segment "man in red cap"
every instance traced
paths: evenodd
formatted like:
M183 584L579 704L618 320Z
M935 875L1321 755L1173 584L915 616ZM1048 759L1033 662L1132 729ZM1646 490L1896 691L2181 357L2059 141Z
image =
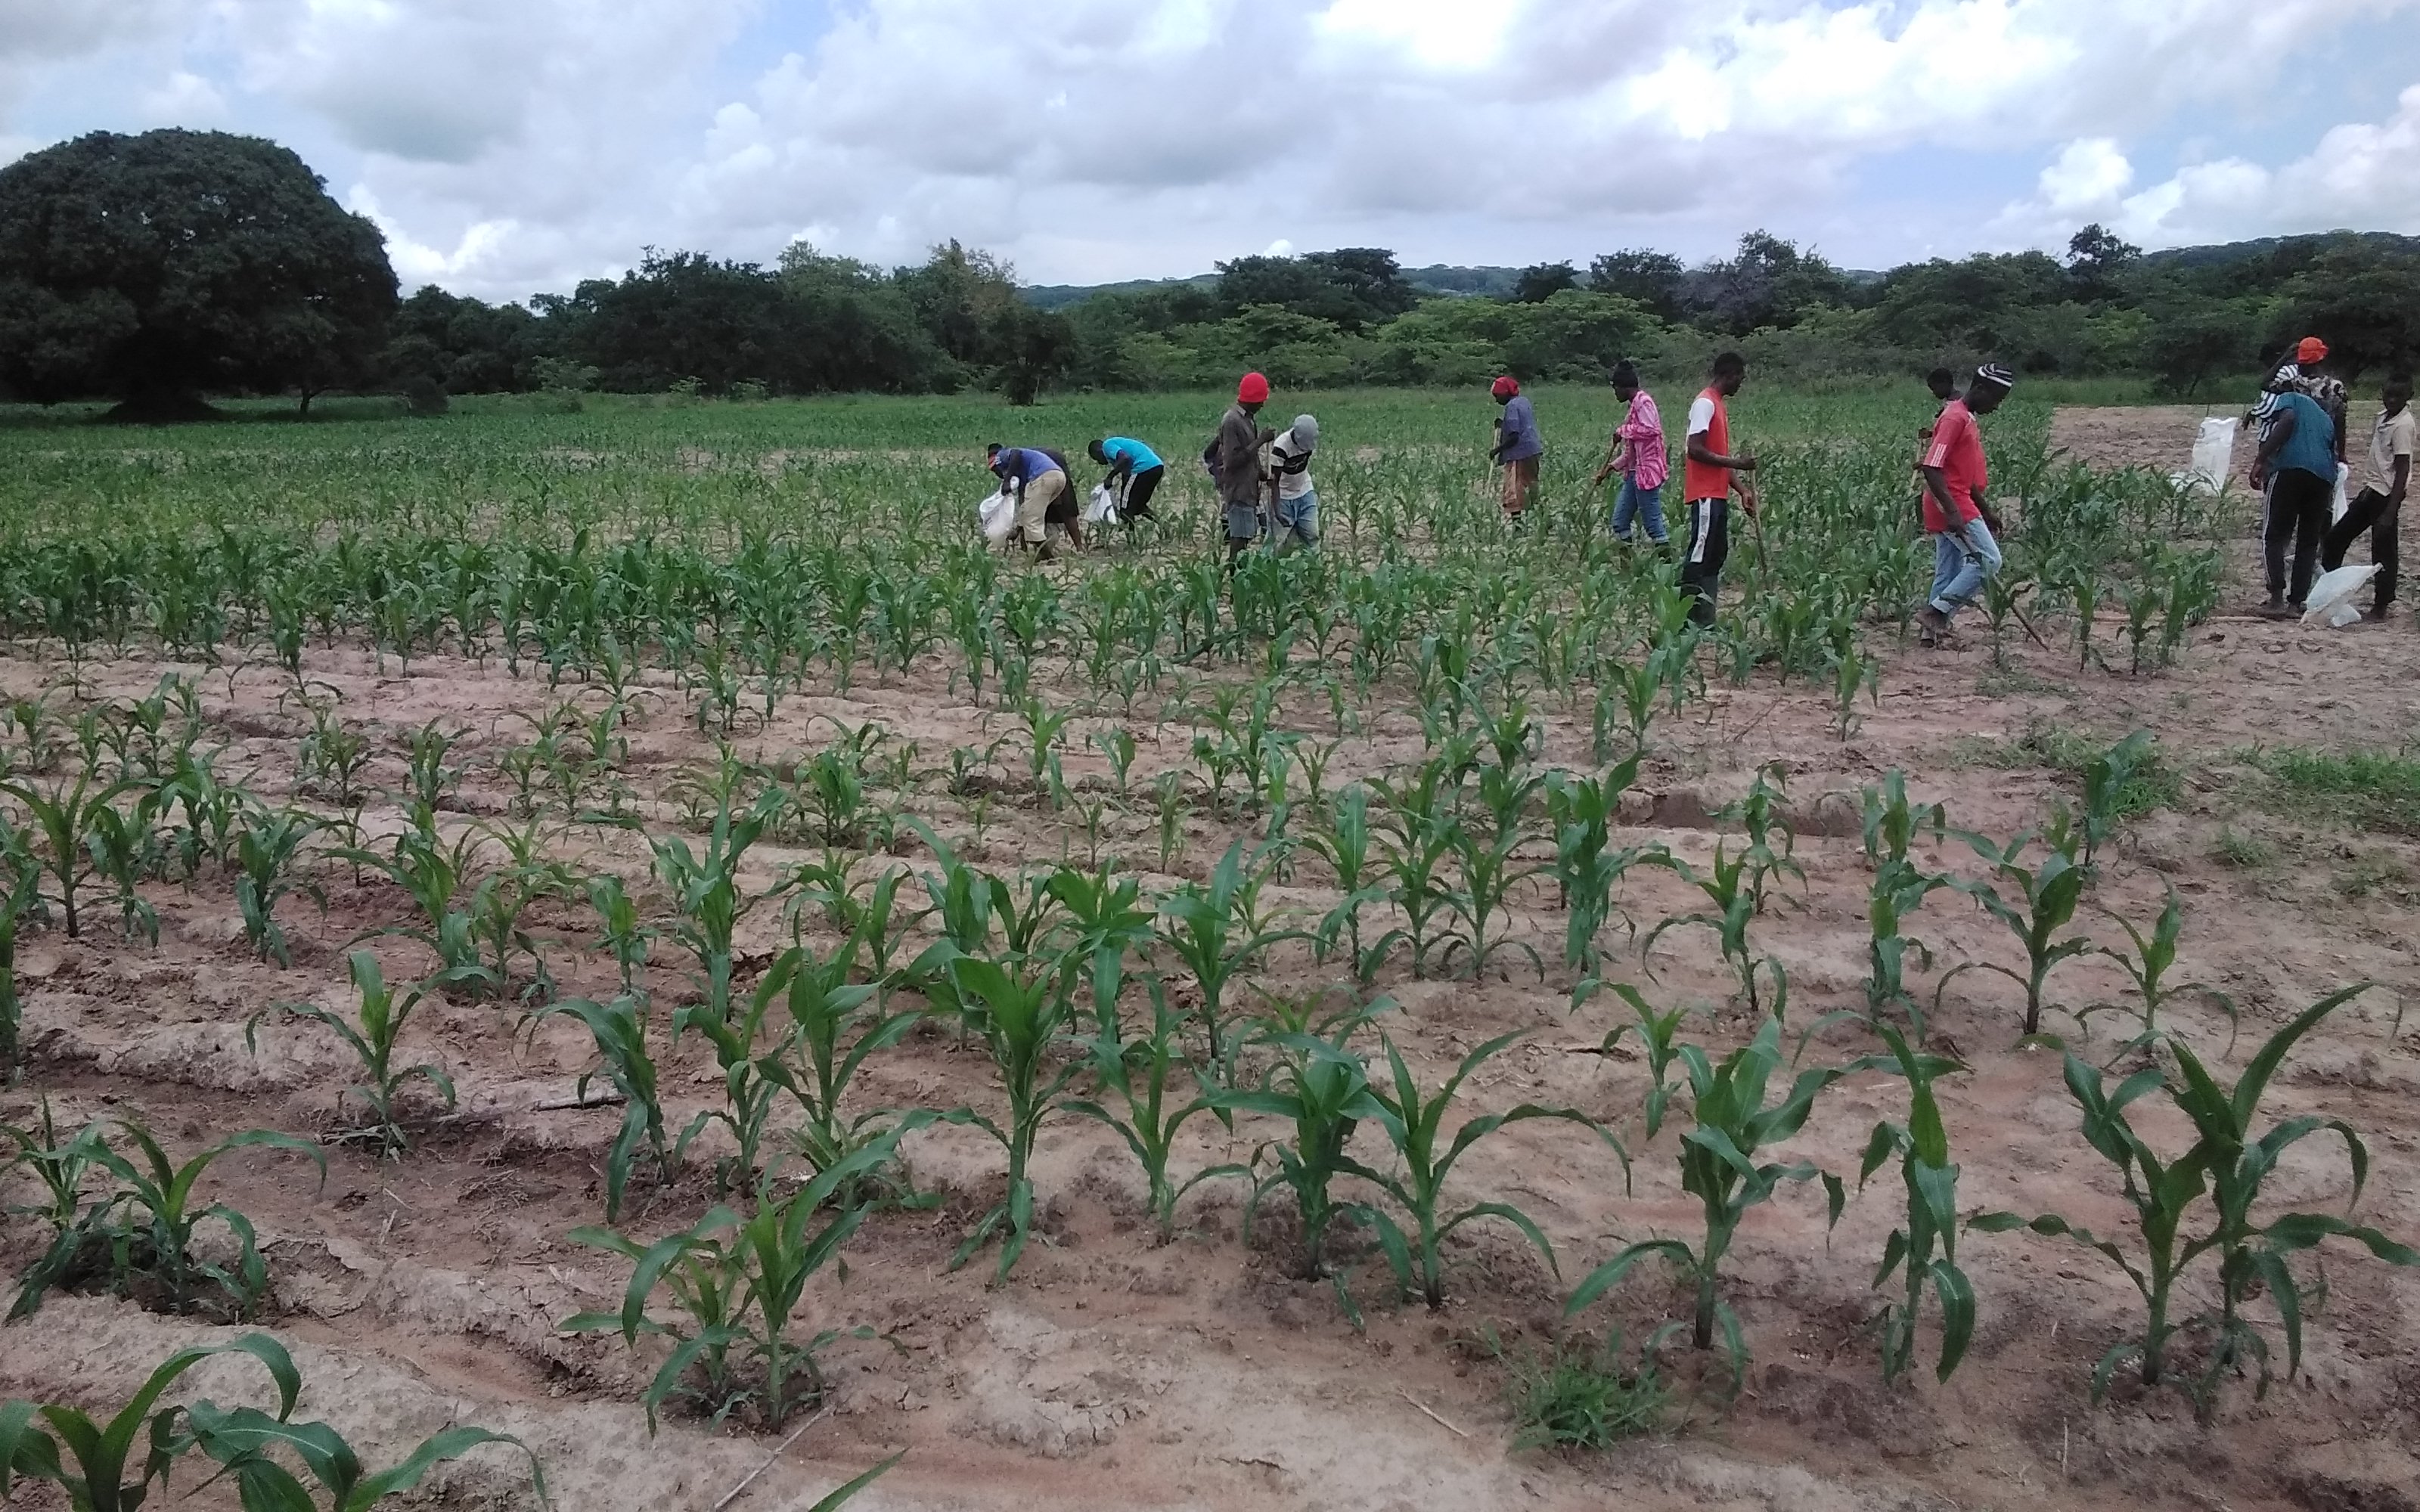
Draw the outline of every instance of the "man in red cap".
M1497 439L1489 455L1503 470L1501 506L1510 521L1519 524L1538 487L1543 444L1530 401L1522 395L1517 379L1507 374L1495 380L1491 394L1503 409L1496 427Z
M1240 381L1235 403L1225 412L1207 456L1223 512L1228 549L1228 570L1232 572L1237 560L1261 533L1260 505L1264 481L1262 448L1275 434L1258 426L1255 416L1270 396L1270 383L1260 372L1249 372Z

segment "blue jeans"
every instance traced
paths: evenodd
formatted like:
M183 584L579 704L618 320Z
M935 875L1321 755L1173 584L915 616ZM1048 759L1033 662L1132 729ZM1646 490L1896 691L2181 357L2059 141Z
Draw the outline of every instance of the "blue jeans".
M1978 517L1954 532L1935 532L1936 569L1930 604L1946 617L1954 615L1958 609L1972 602L1984 581L1997 573L2003 563L2002 554L1985 523Z
M1625 473L1618 491L1611 531L1618 540L1631 540L1634 517L1642 526L1649 539L1657 546L1668 545L1668 535L1660 501L1661 486L1643 488Z
M1320 536L1317 496L1314 489L1294 498L1278 497L1273 509L1272 549L1281 553L1302 547L1316 547Z

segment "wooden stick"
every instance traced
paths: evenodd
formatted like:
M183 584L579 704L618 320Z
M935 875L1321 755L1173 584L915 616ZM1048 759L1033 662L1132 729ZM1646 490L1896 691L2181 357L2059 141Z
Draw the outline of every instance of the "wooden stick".
M2046 650L2050 649L2040 634L2035 629L2013 595L2009 601L2010 610L2019 621L2022 627L2037 646Z
M1399 1395L1421 1412L1439 1425L1466 1440L1469 1438L1469 1434L1447 1420L1415 1397L1407 1390L1398 1387Z
M532 1106L531 1112L572 1110L621 1105L627 1103L627 1098L621 1093L610 1093L597 1099L585 1100L578 1098L542 1102Z
M791 1446L814 1426L830 1412L828 1406L800 1426L734 1488L712 1504L710 1512L721 1512L737 1498Z

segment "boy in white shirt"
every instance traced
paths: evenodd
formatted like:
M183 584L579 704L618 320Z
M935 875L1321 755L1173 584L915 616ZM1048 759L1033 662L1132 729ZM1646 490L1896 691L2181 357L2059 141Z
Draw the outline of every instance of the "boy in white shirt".
M1272 550L1280 556L1299 548L1316 547L1319 539L1318 500L1309 470L1318 438L1318 424L1313 416L1298 415L1289 429L1279 433L1268 447L1268 469L1275 491Z
M2324 539L2321 561L2323 571L2341 566L2348 548L2364 532L2369 533L2371 561L2380 567L2373 581L2374 602L2366 618L2383 621L2396 595L2398 563L2398 514L2410 486L2414 452L2420 449L2420 419L2412 411L2412 378L2400 372L2389 376L2382 391L2382 409L2373 427L2366 484Z

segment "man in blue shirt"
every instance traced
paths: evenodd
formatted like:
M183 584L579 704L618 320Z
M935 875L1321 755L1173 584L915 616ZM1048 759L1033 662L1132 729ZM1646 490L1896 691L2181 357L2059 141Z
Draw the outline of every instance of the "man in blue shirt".
M1507 374L1495 380L1491 393L1504 410L1497 424L1497 441L1489 455L1503 471L1501 505L1507 517L1517 526L1538 488L1540 461L1544 449L1531 402L1521 394L1517 380Z
M2273 617L2299 616L2304 610L2327 527L2336 474L2336 447L2334 425L2325 409L2309 395L2295 389L2278 390L2273 379L2273 408L2249 474L2254 488L2269 487L2269 501L2263 537L2267 596L2264 612ZM2290 586L2285 570L2288 537L2294 545Z
M1120 495L1119 518L1124 521L1156 518L1149 503L1166 475L1163 460L1147 445L1132 438L1115 437L1093 440L1087 449L1094 461L1109 466L1108 485Z
M1004 446L997 441L987 447L988 465L1000 481L1001 491L1016 501L1013 538L1037 550L1037 561L1050 562L1054 556L1047 538L1048 511L1068 493L1068 480L1064 471L1053 456L1039 449Z

